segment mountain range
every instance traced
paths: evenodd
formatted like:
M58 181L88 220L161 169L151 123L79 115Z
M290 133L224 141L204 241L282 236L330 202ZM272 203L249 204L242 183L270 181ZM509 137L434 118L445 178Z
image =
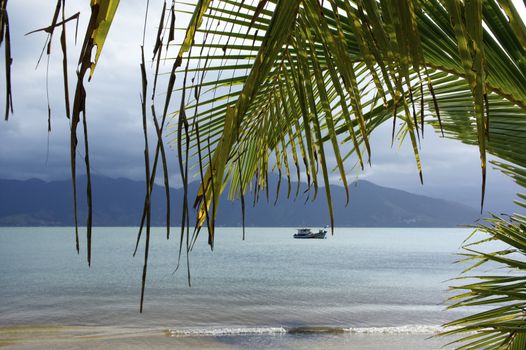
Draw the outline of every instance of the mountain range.
M379 186L367 181L357 181L350 186L350 203L345 207L345 192L343 187L331 186L334 211L335 225L342 227L451 227L463 224L471 224L481 216L476 209L454 202L418 195L395 189ZM72 186L69 180L47 182L36 179L22 180L0 180L0 226L73 226L73 205ZM311 189L310 195L303 192L308 185L302 183L300 194L296 199L287 197L287 182L282 180L279 200L275 203L277 178L272 176L269 180L269 200L265 191L260 193L258 203L253 206L253 194L247 194L245 220L246 226L270 227L275 226L322 226L329 223L329 218L324 188L319 188L317 200L312 201L313 193ZM145 191L144 182L121 178L116 179L95 175L92 179L93 195L93 225L98 226L137 226L140 221ZM223 195L217 217L217 226L240 226L242 222L240 200L232 202L226 199L227 189ZM156 185L152 199L152 225L157 226L165 225L166 210L164 188ZM181 220L183 190L179 188L171 188L171 223L177 226ZM86 177L78 177L79 224L85 224L87 209L85 194ZM189 188L189 200L191 205L198 188L198 183L190 183ZM294 194L297 183L290 183ZM192 208L192 219L196 213Z

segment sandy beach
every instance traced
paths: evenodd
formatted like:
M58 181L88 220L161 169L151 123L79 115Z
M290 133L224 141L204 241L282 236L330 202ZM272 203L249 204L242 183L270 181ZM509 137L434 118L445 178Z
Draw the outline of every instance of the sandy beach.
M198 349L216 350L231 349L326 349L330 350L351 349L364 350L387 349L416 350L427 349L432 350L439 349L451 339L433 337L433 333L409 334L363 334L357 333L335 334L277 334L202 336L172 336L169 330L150 330L130 328L97 327L53 326L16 326L0 328L0 347L7 350L62 349L76 349L80 350L97 349Z

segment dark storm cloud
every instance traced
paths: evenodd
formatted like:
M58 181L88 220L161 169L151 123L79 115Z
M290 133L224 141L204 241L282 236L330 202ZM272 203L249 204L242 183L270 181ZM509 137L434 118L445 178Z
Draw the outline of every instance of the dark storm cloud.
M61 64L61 55L57 34L53 43L54 53L50 60L49 79L50 103L52 110L52 133L47 135L46 60L45 55L37 70L35 66L45 40L45 33L36 33L26 37L24 34L34 29L48 25L54 8L52 3L23 0L9 3L9 12L12 25L13 59L13 87L15 114L0 127L0 178L25 178L36 177L46 179L65 178L69 172L69 122L64 115ZM85 84L88 94L87 109L90 151L94 173L117 177L143 178L143 140L140 107L140 49L145 1L139 0L122 2L92 81ZM71 39L68 45L70 65L70 86L74 86L75 61L82 39L75 45ZM86 2L82 8L69 8L71 14L79 10L82 14L80 28L84 27L89 15ZM70 24L67 31L72 40L74 31L74 25ZM151 38L155 26L151 24L148 34ZM79 146L79 159L83 154L82 142ZM151 8L151 16L156 17L157 9Z

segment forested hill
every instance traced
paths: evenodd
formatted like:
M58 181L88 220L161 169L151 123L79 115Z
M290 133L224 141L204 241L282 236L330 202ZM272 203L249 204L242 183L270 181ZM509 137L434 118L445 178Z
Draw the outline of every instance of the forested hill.
M458 203L412 194L404 191L379 186L366 181L359 181L350 186L350 204L345 208L345 190L338 186L331 186L336 226L377 227L450 227L462 224L471 224L480 216L476 210ZM73 226L72 186L70 180L46 182L33 179L24 181L12 180L0 180L0 226ZM287 199L287 182L282 180L280 198L274 206L277 179L272 177L268 202L266 192L261 192L258 204L254 208L252 193L246 196L246 226L310 226L317 227L329 224L329 220L324 189L320 187L317 200L313 202L303 192L306 188L306 184L301 184L300 196L296 199ZM95 226L137 226L140 221L145 190L144 182L95 176L92 181L93 191L94 213L93 222ZM241 226L241 210L240 201L230 202L224 197L217 218L217 226ZM154 190L152 218L153 225L164 225L165 214L164 189L157 185ZM183 193L182 189L171 189L172 223L178 225L181 219L181 206ZM86 177L80 177L78 181L79 205L79 223L84 224L87 210L85 195ZM197 192L197 183L191 183L189 191L192 195ZM292 193L295 193L296 184L292 182Z

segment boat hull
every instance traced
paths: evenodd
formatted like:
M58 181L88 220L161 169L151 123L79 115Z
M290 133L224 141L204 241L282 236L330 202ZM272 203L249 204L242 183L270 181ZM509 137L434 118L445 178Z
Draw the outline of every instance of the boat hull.
M321 231L317 233L300 234L302 233L296 234L295 234L292 236L296 239L325 239L326 237L326 231Z

